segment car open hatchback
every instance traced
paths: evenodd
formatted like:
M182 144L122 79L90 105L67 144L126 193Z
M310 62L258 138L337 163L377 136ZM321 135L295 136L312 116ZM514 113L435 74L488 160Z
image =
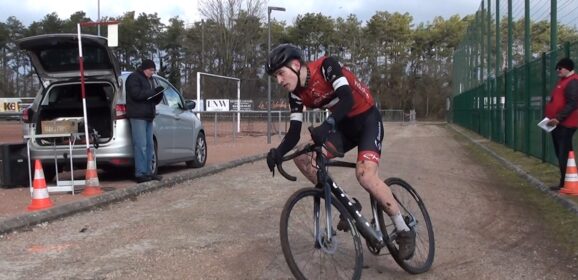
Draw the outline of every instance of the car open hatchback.
M22 39L17 42L18 47L27 52L39 78L42 86L31 105L22 114L25 136L29 141L31 159L41 159L47 180L55 176L55 161L60 170L72 160L75 167L86 168L87 155L85 139L89 139L89 145L94 148L98 169L116 169L120 167L134 167L130 124L126 116L125 88L124 83L130 73L121 73L118 63L105 38L92 35L82 35L82 49L84 65L84 99L82 93L77 34L47 34ZM204 129L200 120L192 110L195 106L195 102L185 102L181 93L164 78L154 75L154 84L165 87L164 98L156 107L157 114L153 124L155 149L152 174L156 174L158 166L184 162L190 167L203 167L206 161L207 153ZM85 133L85 122L88 126L89 138ZM69 136L57 136L64 134Z

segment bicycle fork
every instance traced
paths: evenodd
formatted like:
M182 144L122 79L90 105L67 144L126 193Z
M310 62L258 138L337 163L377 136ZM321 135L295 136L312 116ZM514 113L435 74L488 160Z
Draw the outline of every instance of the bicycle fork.
M333 232L331 205L332 194L345 207L353 218L355 224L354 225L362 236L371 244L376 247L380 248L384 246L384 242L383 235L380 229L381 227L379 220L377 217L377 208L373 199L371 202L372 213L375 223L375 229L361 213L359 208L355 207L356 202L341 188L330 179L328 177L326 184L323 188L325 198L326 226L327 224L325 235L328 240L324 240L330 244L332 243ZM320 201L316 200L315 205L315 232L318 242L322 243L320 234L319 213Z
M314 213L315 231L316 247L321 249L329 253L334 253L337 248L335 243L333 239L335 234L332 223L331 193L329 188L324 188L324 193L325 201L324 199L325 219L325 225L326 225L324 234L322 234L321 223L320 219L321 209L321 204L320 197L316 197L314 201Z

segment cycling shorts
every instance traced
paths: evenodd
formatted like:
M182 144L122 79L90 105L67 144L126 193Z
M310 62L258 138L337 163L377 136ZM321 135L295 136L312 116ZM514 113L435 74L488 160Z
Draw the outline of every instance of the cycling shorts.
M380 114L377 108L373 106L367 111L355 116L343 119L338 125L336 132L329 135L327 139L327 145L332 145L335 149L341 153L345 153L358 146L358 151L357 162L368 160L379 163L380 159L383 136L383 125Z

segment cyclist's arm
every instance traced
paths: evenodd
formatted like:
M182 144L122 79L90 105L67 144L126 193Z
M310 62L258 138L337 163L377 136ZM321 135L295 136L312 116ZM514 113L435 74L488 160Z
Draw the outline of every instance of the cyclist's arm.
M302 126L303 116L303 104L300 98L296 95L292 93L289 93L289 103L291 111L290 116L290 124L289 129L287 133L280 144L277 148L278 152L282 155L284 155L296 146L300 139L300 135Z
M332 57L327 57L322 64L322 70L325 80L332 84L336 97L330 102L336 102L331 109L332 113L331 115L334 119L336 124L342 120L353 107L353 99L352 90L345 76L344 76L340 65L336 58Z

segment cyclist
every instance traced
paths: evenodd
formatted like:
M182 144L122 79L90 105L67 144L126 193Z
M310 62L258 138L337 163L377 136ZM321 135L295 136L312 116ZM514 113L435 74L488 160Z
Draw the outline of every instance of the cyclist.
M380 159L383 134L383 126L380 114L368 87L360 82L353 73L343 66L333 57L324 57L306 64L299 48L291 44L281 44L274 48L269 55L266 70L267 74L273 76L278 84L289 92L290 116L289 130L277 148L272 148L267 155L268 168L273 172L275 166L280 163L283 156L297 145L300 139L304 107L330 109L331 115L319 126L312 129L311 136L314 143L322 143L344 153L358 146L358 153L356 167L356 177L361 186L379 201L394 223L397 233L397 242L399 246L399 254L402 259L410 259L415 249L415 233L408 228L401 214L399 207L387 185L378 176L378 166ZM316 167L312 163L313 155L303 155L295 159L296 166L313 184L317 184ZM346 223L342 222L338 223L338 230L348 230ZM327 156L332 157L329 151Z

